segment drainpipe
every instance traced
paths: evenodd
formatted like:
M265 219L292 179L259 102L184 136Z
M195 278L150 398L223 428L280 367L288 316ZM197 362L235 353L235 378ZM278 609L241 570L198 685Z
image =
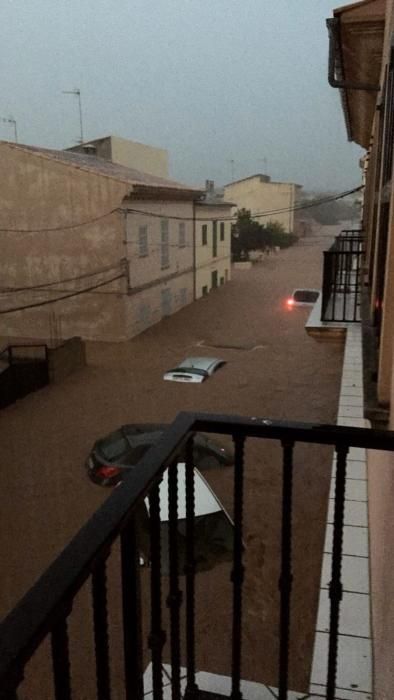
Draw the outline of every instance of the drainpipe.
M192 236L193 254L193 301L197 300L196 299L196 213L195 200L193 200L193 220L192 224L193 228Z
M370 91L378 92L381 86L377 85L373 85L366 83L353 82L342 79L338 79L335 77L336 71L336 54L338 49L340 51L339 37L340 27L340 20L337 18L331 18L326 20L326 22L329 34L329 52L328 75L328 81L331 87L335 88L346 89ZM341 57L340 71L342 74L342 55Z

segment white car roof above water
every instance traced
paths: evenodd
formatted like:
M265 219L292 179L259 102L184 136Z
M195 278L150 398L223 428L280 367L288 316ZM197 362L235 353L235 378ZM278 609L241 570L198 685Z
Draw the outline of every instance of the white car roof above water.
M206 515L222 511L223 507L200 472L194 468L195 517ZM186 464L181 462L178 465L177 493L178 515L179 520L186 518ZM168 481L168 468L164 474L159 488L160 500L160 518L161 522L165 522L169 520ZM149 512L149 499L146 499L146 503Z
M225 363L223 360L211 357L188 357L173 369L168 371L164 375L164 379L171 381L183 381L195 383L201 383L209 376L213 374L216 369Z

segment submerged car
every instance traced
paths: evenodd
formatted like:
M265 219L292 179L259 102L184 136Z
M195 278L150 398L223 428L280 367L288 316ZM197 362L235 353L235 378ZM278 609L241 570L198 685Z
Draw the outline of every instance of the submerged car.
M232 561L233 555L234 523L206 481L197 469L194 469L194 491L195 499L194 522L194 552L195 570L198 572L211 570L219 563ZM177 538L178 564L178 574L185 573L187 547L186 532L186 463L178 463L177 495L178 507ZM169 575L169 518L168 495L168 469L164 474L159 488L160 500L161 542L161 574ZM140 508L138 520L138 537L140 544L140 553L145 566L150 564L149 511L149 499L146 498L143 507L144 511Z
M201 383L215 372L220 367L226 363L221 359L209 357L189 357L184 360L178 365L164 374L163 380L180 382Z
M290 308L300 306L309 306L314 305L318 298L321 291L314 289L300 288L294 290L292 294L286 301L287 306Z
M122 481L126 473L132 470L149 448L159 440L167 426L163 424L133 424L131 425L124 425L114 432L96 442L93 447L86 464L89 478L95 483L104 486L115 486ZM194 437L193 454L194 465L202 470L223 466L230 466L234 461L233 454L217 443L198 432ZM181 454L179 459L184 460L185 456Z

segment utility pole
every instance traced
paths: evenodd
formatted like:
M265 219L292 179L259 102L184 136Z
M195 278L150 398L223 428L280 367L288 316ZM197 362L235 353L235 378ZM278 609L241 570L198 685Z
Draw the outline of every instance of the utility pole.
M13 125L14 131L14 139L15 143L18 143L17 124L15 119L11 117L10 118L6 118L0 117L0 121L4 123L8 123Z
M62 90L63 94L67 94L74 95L78 97L79 112L80 128L80 138L77 142L81 144L84 142L83 129L82 107L81 102L81 92L79 88L77 89L76 87L76 89L69 91L63 91Z

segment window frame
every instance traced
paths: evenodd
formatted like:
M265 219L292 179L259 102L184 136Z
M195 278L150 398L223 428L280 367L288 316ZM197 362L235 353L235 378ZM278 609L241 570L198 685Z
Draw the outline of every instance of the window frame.
M170 267L170 259L169 230L169 223L168 219L161 219L160 225L161 231L161 251L160 249L161 257L161 270L166 269Z
M138 257L143 258L141 257L146 257L149 255L148 236L148 225L140 225L138 229ZM144 242L141 237L142 233L145 237Z
M181 248L185 248L186 246L186 223L184 222L179 222L178 231L178 247Z

